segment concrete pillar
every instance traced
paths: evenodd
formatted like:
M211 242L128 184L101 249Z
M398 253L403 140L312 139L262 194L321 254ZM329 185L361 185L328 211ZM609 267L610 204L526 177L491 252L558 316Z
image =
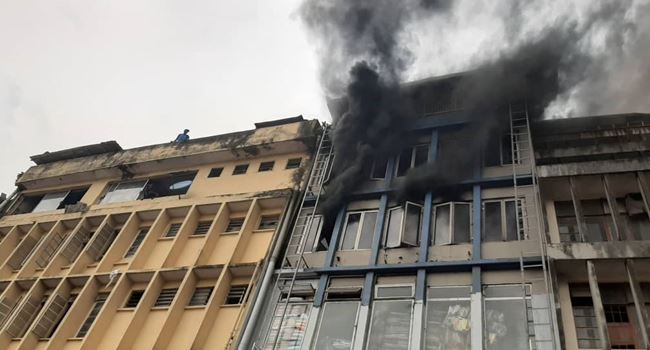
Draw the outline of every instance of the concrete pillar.
M471 315L470 319L471 327L471 331L470 335L471 339L471 350L483 350L483 337L482 302L482 293L479 291L473 291L471 295Z
M582 208L581 202L576 193L576 187L574 177L569 177L570 191L571 196L575 214L578 227L579 234L582 242L586 242L587 232L587 227L585 223Z
M628 239L627 234L624 223L621 217L619 212L618 207L615 196L613 193L608 175L603 175L602 180L608 204L610 210L610 214L613 220L615 236L617 237L612 237L613 240L624 240Z
M645 349L650 349L650 342L648 337L649 331L648 326L650 325L646 305L645 307L645 302L641 287L637 279L636 268L635 270L634 261L630 259L626 259L625 263L627 276L635 306L635 308L639 325L639 335L641 347Z
M360 309L358 315L357 323L356 328L356 333L354 338L353 347L354 350L364 350L364 346L365 340L367 333L368 326L370 319L370 309L369 305L360 305Z
M305 330L305 333L301 347L301 350L309 350L315 334L317 324L320 311L320 307L312 307L307 323L307 326Z
M601 342L601 350L610 350L610 343L606 320L601 296L598 284L595 266L592 260L586 260L590 291L594 308L594 310L597 322L597 326Z
M423 339L422 335L424 327L423 327L425 311L424 313L424 300L415 300L413 308L413 315L412 320L411 335L410 350L418 350L422 349L423 345Z

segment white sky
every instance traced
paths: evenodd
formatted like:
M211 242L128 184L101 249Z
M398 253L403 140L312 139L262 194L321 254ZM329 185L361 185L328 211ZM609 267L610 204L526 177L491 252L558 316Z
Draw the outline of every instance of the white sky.
M325 120L329 119L318 80L316 55L295 12L300 0L263 1L259 0L235 1L202 0L98 1L76 0L48 1L20 0L0 0L0 168L0 192L10 193L17 173L34 164L28 159L31 155L115 139L125 148L170 141L184 128L190 128L192 138L252 128L254 122L298 115Z

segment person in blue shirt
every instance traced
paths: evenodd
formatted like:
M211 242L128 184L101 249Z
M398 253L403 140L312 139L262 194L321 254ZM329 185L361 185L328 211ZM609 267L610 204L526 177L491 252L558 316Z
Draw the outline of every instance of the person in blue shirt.
M189 129L185 129L183 133L178 135L175 140L174 142L177 143L184 143L188 141L189 141L190 138L188 134L189 133Z

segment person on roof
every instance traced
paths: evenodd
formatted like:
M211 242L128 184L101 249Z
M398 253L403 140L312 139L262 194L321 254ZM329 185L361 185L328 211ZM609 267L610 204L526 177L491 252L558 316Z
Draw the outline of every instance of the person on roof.
M178 134L178 135L174 141L176 143L184 143L188 141L189 141L190 138L188 134L190 130L188 129L184 129L184 131L182 134Z

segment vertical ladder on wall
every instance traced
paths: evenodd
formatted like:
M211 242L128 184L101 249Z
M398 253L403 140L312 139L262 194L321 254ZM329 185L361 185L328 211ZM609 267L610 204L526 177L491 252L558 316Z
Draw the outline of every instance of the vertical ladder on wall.
M548 257L546 251L546 235L542 219L541 200L538 184L527 102L523 100L509 103L509 112L513 184L516 213L517 235L521 247L519 260L522 294L526 319L528 323L530 348L544 350L559 349L556 336L556 318L552 283L548 263ZM543 285L545 298L538 298L532 291L532 283L539 283ZM543 277L528 278L528 273L541 270ZM538 245L527 244L528 240L538 237ZM531 325L533 331L531 335Z
M309 266L304 257L306 238L313 222L324 184L330 175L333 156L333 150L331 136L332 126L324 124L322 133L318 143L318 147L307 181L296 220L287 245L285 255L282 262L279 274L275 282L274 291L281 287L284 291L280 292L275 305L282 306L281 313L277 315L274 309L265 337L268 338L274 323L278 328L273 339L266 339L266 345L270 340L272 345L271 349L276 349L287 313L291 296L295 286L298 273ZM282 300L284 294L286 300Z

